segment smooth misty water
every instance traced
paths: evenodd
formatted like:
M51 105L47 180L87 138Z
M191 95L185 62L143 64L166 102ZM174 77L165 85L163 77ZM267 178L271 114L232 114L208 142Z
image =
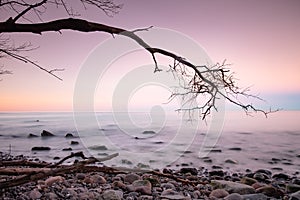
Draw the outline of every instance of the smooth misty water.
M88 155L99 157L118 152L120 156L104 163L110 165L133 167L141 163L148 165L152 168L162 168L168 165L172 167L181 166L182 163L197 167L201 166L210 167L218 165L226 169L234 171L263 168L275 170L282 168L284 172L292 174L300 171L300 127L299 123L300 112L296 111L286 112L282 111L271 115L267 120L261 114L254 117L247 116L243 113L233 112L226 113L225 118L220 114L213 117L206 122L186 121L181 115L165 113L160 114L154 113L149 114L145 113L118 113L114 115L110 113L81 113L77 114L69 113L0 113L0 151L16 155L21 154L40 158L51 162L55 156L64 157L70 153L61 149L71 147L74 151L83 151ZM48 130L57 136L49 138L27 138L29 133L39 135L44 130ZM31 151L32 146L51 146L51 151L37 152ZM64 138L66 133L73 133L78 138ZM72 140L79 141L80 145L69 145ZM226 163L228 159L235 161L238 164ZM240 148L240 150L234 150L230 148Z

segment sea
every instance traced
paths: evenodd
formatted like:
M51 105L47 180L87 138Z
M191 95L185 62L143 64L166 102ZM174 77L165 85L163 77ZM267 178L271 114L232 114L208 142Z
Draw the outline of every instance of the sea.
M267 117L260 113L249 115L243 112L234 111L213 114L205 120L201 120L199 116L188 113L166 112L151 113L143 112L120 112L116 113L110 112L92 112L88 113L80 112L0 112L0 151L6 153L14 155L23 155L49 162L55 162L73 152L83 151L86 156L93 156L97 158L102 158L117 153L117 157L103 162L104 165L120 167L154 169L192 167L211 169L221 168L233 172L244 172L248 169L253 171L259 169L267 169L275 172L292 174L296 175L300 173L300 111L279 111L268 115ZM43 130L50 132L55 136L52 137L40 137ZM42 151L33 151L32 147L50 147L50 150ZM70 132L74 137L64 137ZM29 138L29 133L38 136Z

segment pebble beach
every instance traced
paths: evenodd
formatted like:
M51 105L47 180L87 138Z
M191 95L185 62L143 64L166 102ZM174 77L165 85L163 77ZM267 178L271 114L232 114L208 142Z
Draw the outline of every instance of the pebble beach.
M178 169L166 168L153 170L158 174L146 171L140 172L140 169L132 169L129 171L123 171L119 173L90 172L84 173L80 172L68 174L59 174L40 180L27 183L22 185L1 190L1 199L6 200L21 199L19 200L40 199L87 199L119 200L123 199L128 200L175 199L179 200L198 199L213 200L217 199L232 200L260 200L277 199L300 200L300 179L298 174L275 173L267 169L261 169L254 171L248 169L243 172L232 173L225 170L220 167L216 166L211 169L207 169L203 167L182 167ZM23 155L16 156L0 153L0 165L3 161L22 160L27 160L40 163L40 160L22 156ZM0 174L0 181L5 181L16 177Z

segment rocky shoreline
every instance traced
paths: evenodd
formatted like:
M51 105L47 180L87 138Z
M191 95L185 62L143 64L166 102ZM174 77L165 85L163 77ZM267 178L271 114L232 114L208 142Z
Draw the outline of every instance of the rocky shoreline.
M143 171L136 169L120 171L119 173L91 172L79 172L53 175L37 181L33 181L25 184L0 190L0 198L5 200L14 199L26 200L30 199L92 199L115 200L123 199L128 200L175 199L183 200L194 199L217 200L215 199L234 200L260 200L277 199L300 200L300 181L299 174L290 175L283 173L274 173L270 170L264 169L253 171L245 169L245 173L237 172L235 173L229 172L219 167L209 170L202 167L183 167L179 169L171 169L167 168L153 171ZM3 161L31 160L22 156L12 156L4 153L0 153L0 169L6 167L2 165ZM16 176L10 176L0 173L0 186L3 181L14 178ZM42 161L35 160L35 162L42 163Z

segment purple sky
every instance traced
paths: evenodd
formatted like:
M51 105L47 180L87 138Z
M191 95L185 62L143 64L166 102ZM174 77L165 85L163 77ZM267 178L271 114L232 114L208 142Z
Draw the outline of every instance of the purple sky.
M205 49L210 58L215 62L221 62L225 59L232 64L231 69L235 72L240 84L244 86L251 86L254 93L259 93L268 100L271 105L289 109L299 109L300 91L300 11L300 1L296 0L229 0L225 1L207 0L182 1L177 0L155 1L127 0L129 1L118 1L125 4L119 14L111 18L106 16L100 11L91 8L87 12L83 11L81 17L89 20L124 28L130 30L143 27L153 26L177 31L192 38ZM93 49L106 39L112 37L106 33L82 33L67 31L61 33L46 33L42 35L36 35L20 33L10 35L17 45L29 40L34 46L39 46L38 50L26 52L29 57L47 68L65 68L66 70L60 74L64 81L59 81L32 66L12 60L2 60L1 64L15 74L0 77L4 80L0 81L1 100L0 111L72 111L74 85L82 64ZM43 17L44 21L67 17L63 11L55 8L49 8ZM97 107L102 111L110 108L111 97L108 93ZM148 104L148 98L143 99L141 90L137 101L138 105ZM8 18L8 14L1 10L0 17L2 21ZM145 63L151 62L151 56ZM158 100L165 96L161 95ZM148 92L154 90L150 88ZM74 6L80 8L80 5Z

